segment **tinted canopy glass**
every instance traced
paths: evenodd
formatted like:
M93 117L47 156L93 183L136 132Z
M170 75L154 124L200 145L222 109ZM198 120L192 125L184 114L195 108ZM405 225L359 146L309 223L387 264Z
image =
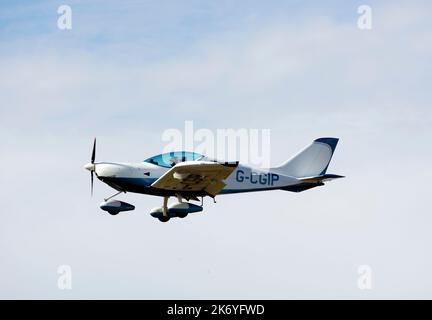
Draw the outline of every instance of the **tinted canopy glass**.
M193 161L203 157L202 155L197 153L184 151L178 151L176 152L171 152L157 155L147 159L143 161L149 163L151 163L160 166L169 168L180 162L189 161Z

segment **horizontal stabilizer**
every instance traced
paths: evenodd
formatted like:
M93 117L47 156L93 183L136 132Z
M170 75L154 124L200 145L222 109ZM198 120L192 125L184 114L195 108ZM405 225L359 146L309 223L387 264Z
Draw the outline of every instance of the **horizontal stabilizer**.
M322 186L323 186L325 181L326 182L335 179L344 178L344 176L332 174L323 174L323 175L301 178L298 179L300 183L295 185L284 187L280 190L295 192L301 192L315 187Z
M317 183L329 181L336 179L343 178L346 176L344 176L334 174L326 174L322 175L310 177L299 178L300 181L310 183Z

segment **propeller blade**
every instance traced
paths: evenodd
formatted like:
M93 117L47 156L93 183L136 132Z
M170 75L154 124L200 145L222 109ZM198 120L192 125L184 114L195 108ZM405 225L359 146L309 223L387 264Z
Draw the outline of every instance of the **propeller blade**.
M93 151L92 150L91 163L93 164L95 162L96 148L96 138L94 138Z
M94 178L93 171L91 171L91 196L93 196L93 188Z

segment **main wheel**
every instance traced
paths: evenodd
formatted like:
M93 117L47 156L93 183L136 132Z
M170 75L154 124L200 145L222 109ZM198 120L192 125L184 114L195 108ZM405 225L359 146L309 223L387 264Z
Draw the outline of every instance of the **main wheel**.
M163 216L158 218L159 220L159 221L163 222L167 222L171 219L169 217Z
M118 211L109 211L107 212L111 215L116 215L120 212Z
M188 217L186 216L189 214L185 213L181 213L183 214L177 214L177 217L182 218Z

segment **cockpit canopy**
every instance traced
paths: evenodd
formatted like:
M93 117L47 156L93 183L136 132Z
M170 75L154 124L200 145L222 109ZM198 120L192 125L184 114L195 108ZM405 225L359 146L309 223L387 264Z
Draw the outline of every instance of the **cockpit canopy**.
M149 163L168 168L172 167L176 164L180 162L188 161L192 161L200 159L202 159L204 156L200 154L192 152L184 151L177 151L175 152L171 152L157 155L147 159L143 161Z

